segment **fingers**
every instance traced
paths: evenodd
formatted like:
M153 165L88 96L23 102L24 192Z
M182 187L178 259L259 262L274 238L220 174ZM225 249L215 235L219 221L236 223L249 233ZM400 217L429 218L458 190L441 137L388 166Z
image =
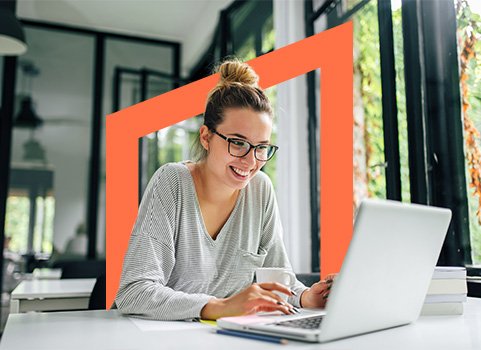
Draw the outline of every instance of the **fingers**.
M327 301L328 298L333 284L337 276L337 274L330 274L326 277L326 281L327 287L325 292L324 292L322 296L323 300Z
M338 274L335 273L327 275L325 281L326 279L326 282L330 283L334 282L335 278L336 280L337 275Z
M330 285L327 289L320 294L323 300L326 301L327 301L328 298L331 290L331 289Z
M262 311L268 311L266 312L275 311L280 311L285 314L290 315L298 313L300 310L288 304L278 300L266 295L263 295L251 300L247 303L248 313L254 313Z
M330 289L332 284L332 282L328 282L324 280L322 280L312 285L311 288L313 291L313 292L318 294L322 293L328 289Z
M337 274L329 274L326 278L325 280L322 280L314 284L313 287L315 286L315 288L320 289L318 288L325 289L330 289L335 280L335 279L337 276Z
M284 301L281 296L275 294L274 292L281 292L289 295L293 294L288 288L278 283L265 283L261 284L253 284L245 289L241 292L223 300L224 306L220 316L230 316L251 314L262 311L279 311L290 316L301 311L297 308Z
M325 290L321 293L323 300L327 301L328 298L331 291L334 280L335 279L329 279L331 280L326 280L326 286L327 286Z
M276 282L271 282L273 283L258 283L257 285L266 290L271 291L275 290L283 293L289 296L296 296L296 293L284 285Z
M262 290L260 294L268 296L274 299L279 302L284 302L284 299L279 295L273 292L265 290Z
M321 305L324 305L328 298L334 281L335 275L328 275L325 280L322 280L312 285L310 289L312 293L317 294L320 299Z
M276 300L278 305L286 306L291 311L294 307L283 299L280 295L270 290L265 289L265 284L261 284L263 285L258 285L256 286L260 289L258 290L263 296L267 296L271 298ZM271 283L279 286L276 287L280 287L288 290L292 295L292 291L291 291L286 287L281 284L275 283Z

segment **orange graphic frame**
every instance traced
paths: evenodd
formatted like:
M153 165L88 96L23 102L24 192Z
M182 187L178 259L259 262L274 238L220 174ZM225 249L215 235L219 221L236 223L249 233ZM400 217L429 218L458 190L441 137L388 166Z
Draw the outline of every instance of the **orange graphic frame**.
M321 276L339 271L352 234L353 170L353 28L351 22L312 36L254 59L248 62L260 77L260 86L265 89L317 69L321 70L320 143L320 224L322 232L320 248ZM138 141L141 137L199 114L203 113L207 94L218 82L218 73L112 114L106 119L106 177L106 297L107 307L112 306L119 283L123 260L138 210Z

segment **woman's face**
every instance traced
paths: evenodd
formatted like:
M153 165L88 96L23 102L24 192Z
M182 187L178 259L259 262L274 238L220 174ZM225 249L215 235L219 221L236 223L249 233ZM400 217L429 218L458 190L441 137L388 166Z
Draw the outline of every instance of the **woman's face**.
M216 178L220 182L230 188L235 190L244 188L255 174L261 169L265 162L257 160L254 155L254 149L251 149L245 157L240 158L230 155L228 151L228 142L214 133L208 132L207 127L203 126L201 130L201 141L204 147L208 146L208 155L206 161L208 168ZM270 143L270 139L272 127L272 120L268 113L254 111L250 109L240 108L228 109L224 111L224 121L215 128L217 132L229 138L236 138L245 140L254 145L262 143Z

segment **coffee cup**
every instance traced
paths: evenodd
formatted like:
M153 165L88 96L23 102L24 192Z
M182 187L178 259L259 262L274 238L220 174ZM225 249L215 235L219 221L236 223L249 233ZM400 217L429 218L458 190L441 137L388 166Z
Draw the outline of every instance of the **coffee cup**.
M256 269L256 283L263 283L276 282L284 285L288 288L293 287L296 281L296 277L294 273L290 270L286 268L272 267L265 267ZM288 295L281 292L273 291L280 296L286 301L288 297Z

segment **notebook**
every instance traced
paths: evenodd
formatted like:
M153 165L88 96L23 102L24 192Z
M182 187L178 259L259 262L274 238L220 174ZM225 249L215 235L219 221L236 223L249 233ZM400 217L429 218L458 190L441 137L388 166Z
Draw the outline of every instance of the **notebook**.
M408 324L416 320L420 313L451 218L451 211L447 209L382 200L365 200L360 205L355 222L352 238L340 272L333 285L325 310L311 310L303 309L299 315L283 315L279 313L259 314L246 316L220 318L217 323L221 328L264 334L311 342L324 342Z

